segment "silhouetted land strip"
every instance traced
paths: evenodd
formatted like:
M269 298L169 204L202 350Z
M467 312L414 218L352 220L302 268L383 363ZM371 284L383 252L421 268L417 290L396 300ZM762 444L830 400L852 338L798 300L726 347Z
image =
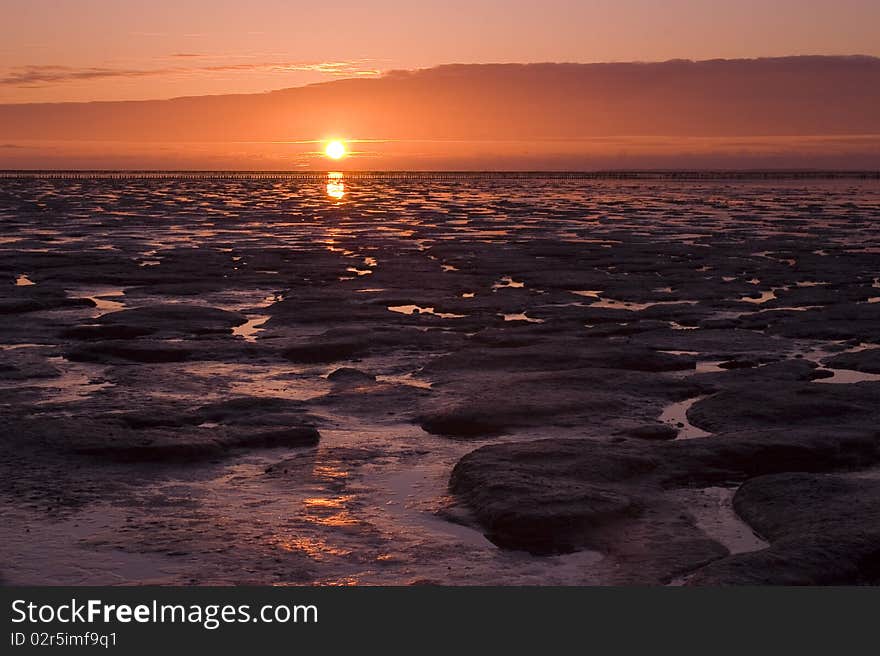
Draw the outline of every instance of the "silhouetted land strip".
M668 170L646 171L609 170L605 171L561 171L557 172L535 171L510 172L488 171L360 171L344 172L345 179L355 180L425 180L510 179L593 180L771 180L880 179L880 170L846 171L804 170ZM276 179L316 180L325 178L330 171L239 171L119 170L0 170L0 178L75 179Z

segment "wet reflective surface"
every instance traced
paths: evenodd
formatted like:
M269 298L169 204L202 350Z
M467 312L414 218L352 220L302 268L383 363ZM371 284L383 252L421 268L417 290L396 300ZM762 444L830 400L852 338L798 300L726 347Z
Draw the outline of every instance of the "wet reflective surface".
M325 584L413 583L577 584L613 581L620 564L590 548L546 557L496 547L447 488L450 472L462 456L483 445L552 437L608 439L647 423L677 427L679 439L710 439L715 432L692 417L692 408L748 375L783 381L779 363L803 368L798 382L824 389L877 384L879 373L863 370L879 332L880 183L869 181L694 182L473 179L362 180L334 174L326 180L4 180L0 193L0 269L4 278L0 338L0 405L9 447L3 459L1 577L11 583L130 583L135 582ZM730 509L730 491L711 487L704 492L698 524L740 550L760 547ZM319 444L277 443L264 435L307 425L320 431ZM488 415L501 428L450 437L448 426L463 417L482 427Z

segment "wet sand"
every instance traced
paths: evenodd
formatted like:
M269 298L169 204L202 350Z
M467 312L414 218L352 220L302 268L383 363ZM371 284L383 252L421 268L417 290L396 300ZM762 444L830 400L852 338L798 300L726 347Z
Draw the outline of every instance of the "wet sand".
M873 180L593 180L483 177L469 179L201 180L197 179L65 180L7 178L0 189L0 440L0 581L9 584L191 583L196 584L599 584L878 583L880 574L880 182Z

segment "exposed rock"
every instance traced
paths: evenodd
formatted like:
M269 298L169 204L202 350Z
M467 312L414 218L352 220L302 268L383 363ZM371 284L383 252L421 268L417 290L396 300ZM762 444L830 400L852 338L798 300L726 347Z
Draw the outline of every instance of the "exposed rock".
M455 382L444 383L440 388L441 392L422 406L416 420L426 431L446 436L466 438L497 434L524 427L572 427L602 421L628 423L654 420L666 404L695 396L707 389L683 379L670 379L639 372L594 368L553 372L507 373L503 376L472 372Z
M440 409L427 414L421 415L418 419L419 425L427 432L448 437L461 438L477 438L503 434L512 427L512 423L518 418L509 414L505 417L493 418L494 412L483 407L469 408L451 408L447 410Z
M133 443L128 442L86 445L74 449L75 453L117 462L170 464L191 462L215 459L224 455L228 451L219 443L211 440L181 441L170 439L156 439Z
M61 371L46 356L45 352L41 349L21 348L23 349L11 349L0 352L5 362L0 363L0 380L9 380L24 381L30 379L43 379L59 377Z
M279 425L289 421L294 424L306 421L313 423L313 418L306 414L306 406L301 402L282 398L266 397L235 397L222 401L205 405L194 411L193 416L198 423L209 422L215 422L233 425Z
M699 374L695 379L702 384L710 385L718 389L750 388L756 386L762 389L768 389L771 385L776 387L792 382L808 382L824 376L823 371L814 362L804 359L795 358L778 361L753 367L741 367L727 368L723 371Z
M335 384L340 385L351 385L355 386L369 384L376 381L376 376L362 371L358 369L349 367L343 367L330 372L326 378Z
M367 383L334 383L333 389L328 393L310 400L310 405L328 409L336 415L368 419L374 422L412 422L415 407L431 398L430 390L411 385L383 382L367 381Z
M656 423L658 424L649 424L636 427L627 431L628 435L635 438L649 440L670 440L675 438L679 434L679 429L668 424Z
M306 344L290 347L284 350L282 354L284 358L294 362L307 363L327 363L352 359L366 350L366 345L350 342L323 342L325 343Z
M316 428L308 426L296 427L267 431L241 436L225 442L231 446L243 448L270 448L316 446L320 440L320 434Z
M110 363L119 361L141 363L158 363L181 362L190 358L193 353L192 349L172 344L168 342L151 340L138 340L134 341L116 341L98 342L83 346L70 349L67 353L67 358L72 361L83 362Z
M767 549L736 555L718 561L701 570L688 582L692 585L724 585L737 584L760 585L845 585L860 584L875 585L880 583L880 479L850 475L829 475L798 473L786 473L752 479L743 484L734 497L734 505L739 515L772 543Z
M869 341L874 340L880 332L880 304L857 303L859 304L840 304L802 312L793 312L779 317L765 317L766 324L759 326L763 330L788 337L803 339L843 340L854 339Z
M579 369L590 367L645 372L659 372L688 370L695 367L694 357L669 354L642 348L634 348L591 343L584 340L542 339L533 338L521 345L512 345L496 342L490 347L474 347L459 350L431 361L425 369L428 374L448 374L457 370L469 372L475 368L479 371L509 369L517 371L530 370L541 371Z
M158 329L154 327L135 326L125 325L111 325L86 325L78 326L64 330L60 336L66 338L81 340L124 340L137 338L155 333Z
M754 360L748 359L735 359L719 363L719 367L725 369L753 368L760 364Z
M443 331L424 331L409 327L389 328L386 324L391 313L386 311L381 324L365 328L341 328L327 331L304 342L286 347L281 356L294 362L319 364L356 359L369 355L384 353L394 353L402 350L411 349L423 352L448 349L461 343L463 337Z
M781 385L768 384L756 384L723 391L694 403L687 412L688 420L694 425L704 430L714 432L785 426L823 426L834 428L849 424L875 425L880 417L880 383L863 383L856 385L822 385L807 383L796 383Z
M489 538L500 546L543 554L593 548L627 560L630 574L641 580L665 580L725 555L725 549L702 534L684 509L663 491L682 487L730 485L760 475L794 470L821 471L870 465L880 461L880 433L868 429L847 431L784 430L719 434L708 438L655 443L612 443L583 439L554 439L484 446L462 458L451 473L450 490L468 506ZM670 561L674 553L633 555L633 535L652 544L684 539L692 548Z
M30 291L30 287L15 288L11 291L4 290L5 294L0 299L0 315L9 315L68 308L75 308L94 307L94 302L88 299L72 298L65 295L62 290L40 290ZM29 291L17 291L23 289Z
M707 359L733 359L743 355L762 353L777 355L790 349L785 340L778 337L768 336L749 330L700 329L698 330L658 330L633 336L631 340L634 346L665 350L698 351Z
M145 462L170 463L187 462L226 457L235 449L249 449L315 446L321 438L318 429L308 425L277 426L269 430L254 430L249 427L218 426L211 428L196 427L188 423L132 428L130 422L109 417L99 420L72 420L61 422L51 419L30 419L8 423L3 427L8 446L15 444L29 449L90 456L117 462ZM276 417L279 421L290 418ZM301 422L308 419L301 417Z
M840 354L823 360L823 364L829 367L837 369L845 369L858 371L875 374L880 374L880 348L872 348L863 350Z
M108 313L101 316L95 321L104 325L122 326L129 329L198 335L217 333L231 333L233 328L246 322L246 317L239 313L211 307L179 303L181 304L169 304L151 305Z

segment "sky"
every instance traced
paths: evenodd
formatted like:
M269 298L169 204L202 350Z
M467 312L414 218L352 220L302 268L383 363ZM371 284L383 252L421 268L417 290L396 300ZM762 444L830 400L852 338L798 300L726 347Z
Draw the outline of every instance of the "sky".
M185 0L138 2L111 0L0 0L0 103L157 99L194 95L259 92L348 77L375 77L389 70L425 68L447 63L610 62L827 54L880 55L880 3L875 0L739 0L735 1L655 0L482 0L334 2L287 0Z
M388 73L384 76L337 80L266 93L198 96L166 100L0 105L0 168L140 168L285 169L465 169L749 168L880 168L880 57L800 56L796 57L692 62L573 64L466 64ZM321 151L332 138L345 142L350 154L330 163Z
M876 0L541 0L379 0L374 2L295 0L0 0L0 168L141 168L374 169L819 168L880 168L880 2ZM321 151L329 139L343 139L350 153L341 161L329 163Z

